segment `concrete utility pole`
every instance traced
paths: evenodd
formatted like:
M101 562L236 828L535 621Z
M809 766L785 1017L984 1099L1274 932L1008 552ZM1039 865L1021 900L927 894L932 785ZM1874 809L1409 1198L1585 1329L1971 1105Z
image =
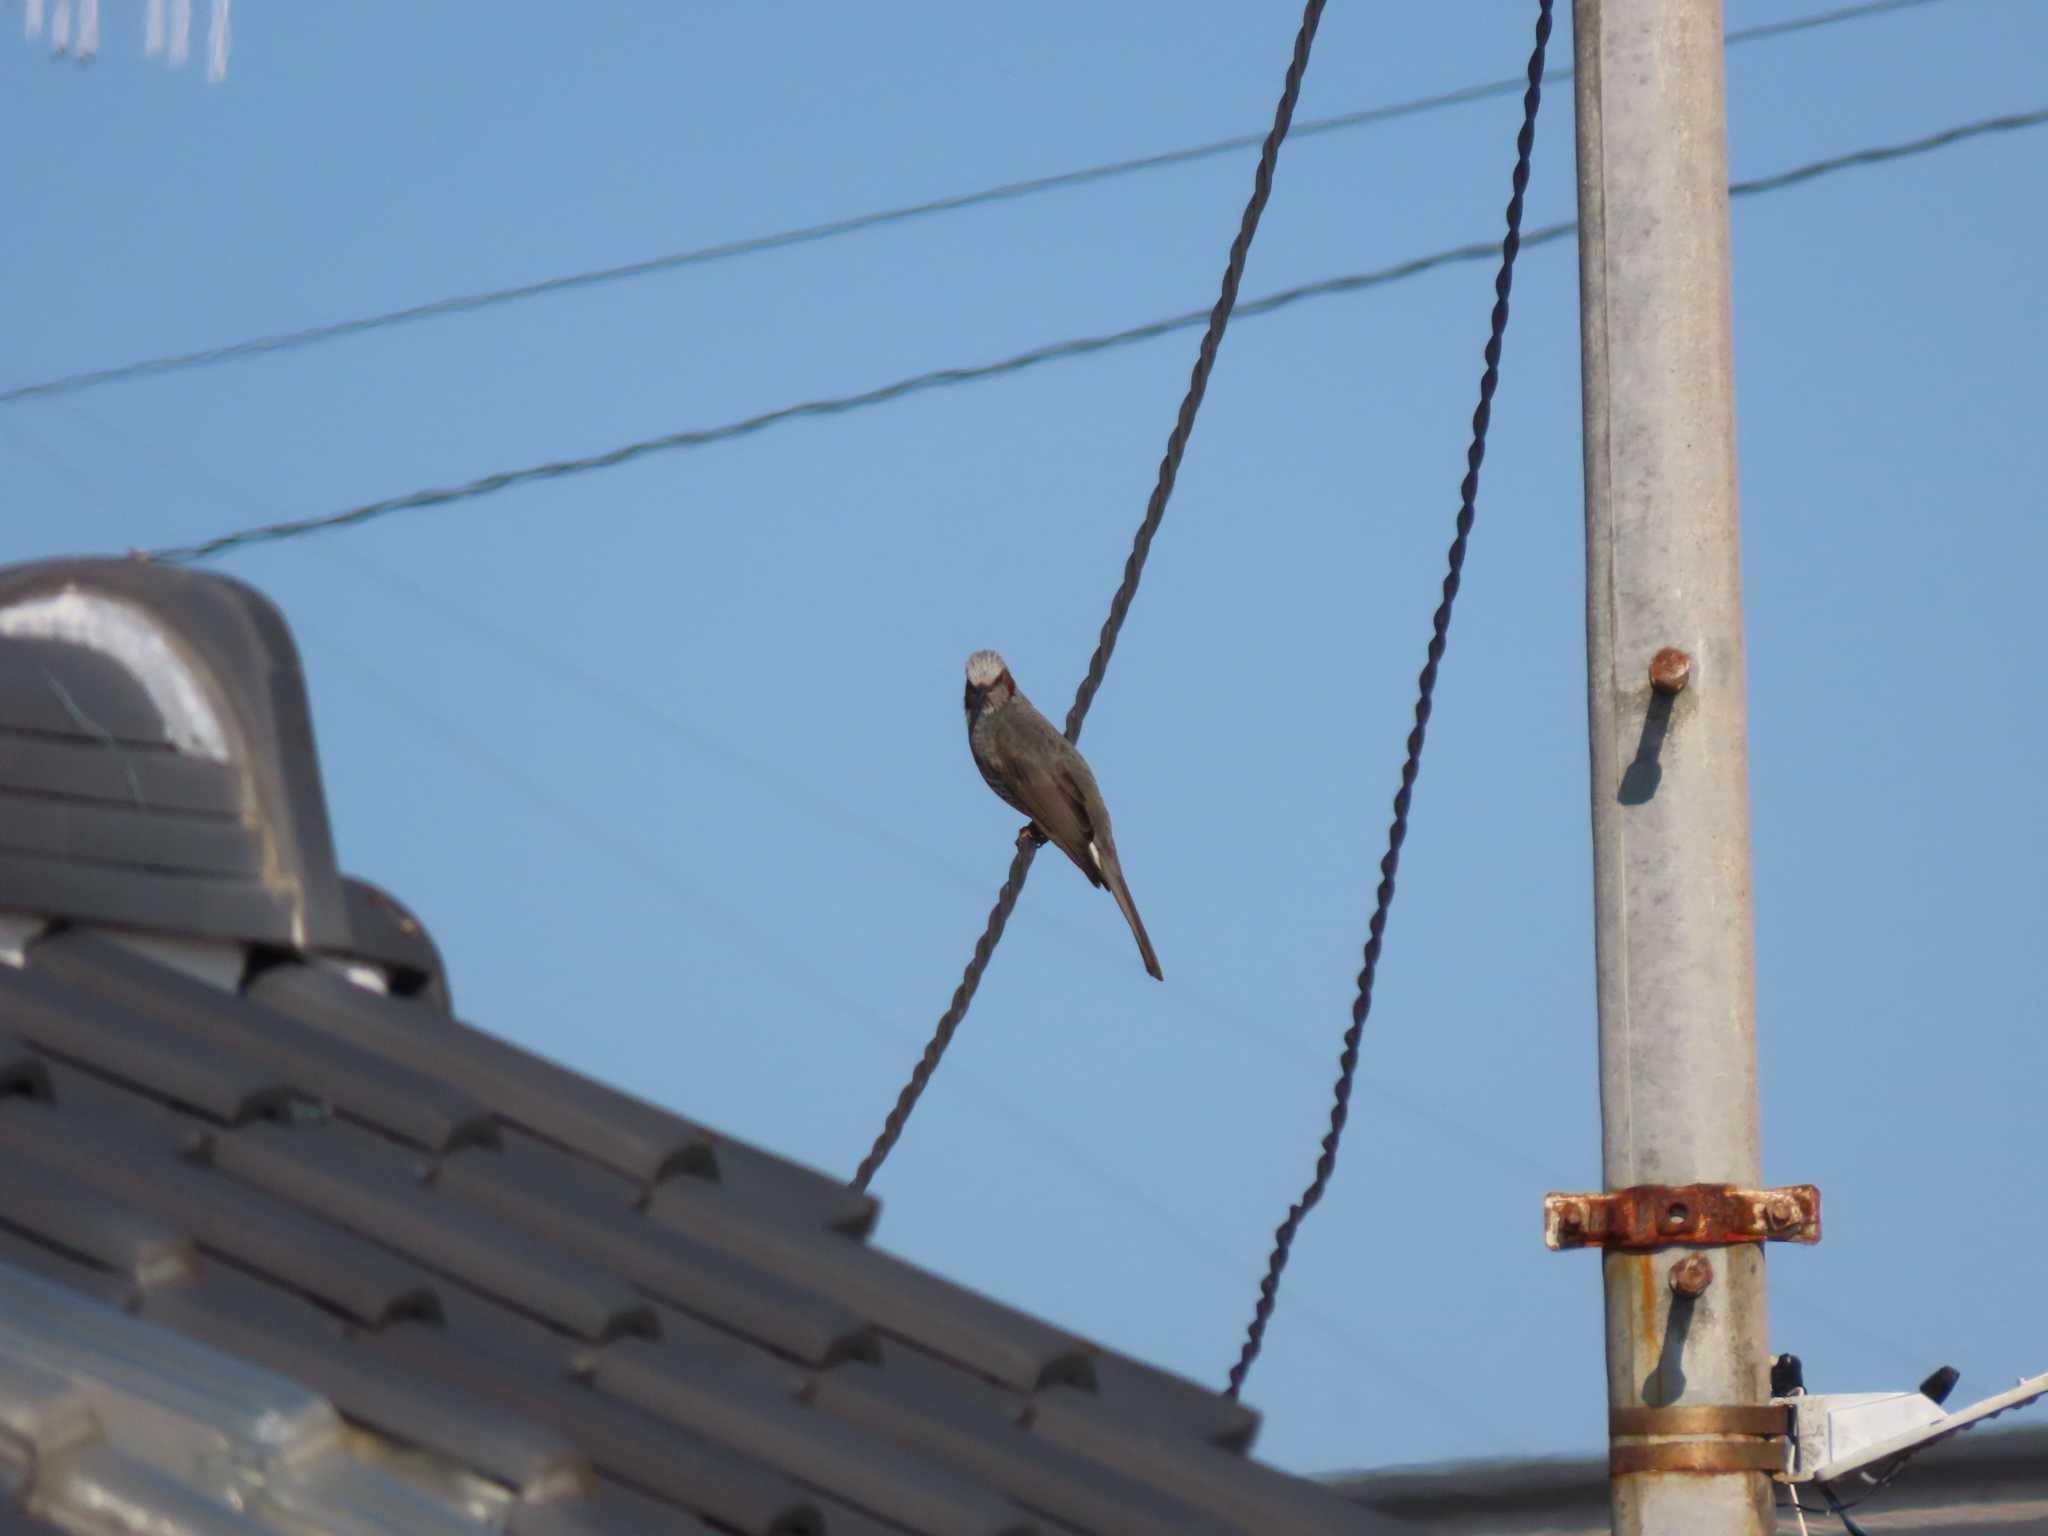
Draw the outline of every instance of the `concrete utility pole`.
M1608 1192L1653 1190L1635 1211L1636 1239L1584 1237L1602 1243L1616 1536L1763 1536L1773 1522L1767 1431L1768 1368L1761 1224L1770 1205L1774 1237L1818 1214L1760 1191L1744 666L1734 434L1722 17L1720 0L1577 0L1574 6L1581 271L1589 678L1604 1177ZM1610 1231L1610 1216L1583 1204L1562 1218L1568 1247L1585 1224ZM1726 1209L1687 1186L1735 1186Z

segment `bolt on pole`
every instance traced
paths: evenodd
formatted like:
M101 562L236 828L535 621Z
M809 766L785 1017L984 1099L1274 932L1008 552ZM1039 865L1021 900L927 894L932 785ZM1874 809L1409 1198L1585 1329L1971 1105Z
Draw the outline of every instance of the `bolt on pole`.
M1753 1189L1760 1177L1743 639L1734 432L1722 18L1720 0L1574 0L1581 277L1590 729L1604 1180L1607 1188L1722 1183ZM1670 1453L1617 1459L1611 1494L1616 1536L1763 1536L1773 1525L1769 1472L1716 1465L1712 1450L1641 1428L1689 1421L1639 1410L1753 1407L1768 1401L1763 1249L1756 1243L1603 1251L1609 1402L1616 1434L1633 1425L1633 1447L1675 1441Z

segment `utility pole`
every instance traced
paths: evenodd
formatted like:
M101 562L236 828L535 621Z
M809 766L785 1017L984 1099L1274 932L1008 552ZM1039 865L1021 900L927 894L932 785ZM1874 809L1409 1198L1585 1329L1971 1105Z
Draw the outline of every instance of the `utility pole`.
M1773 1527L1770 1457L1783 1454L1770 1416L1762 1236L1817 1236L1819 1207L1811 1191L1760 1191L1744 661L1734 432L1722 16L1720 0L1575 0L1591 762L1605 1195L1551 1197L1552 1244L1603 1247L1614 1532L1619 1536L1761 1536Z

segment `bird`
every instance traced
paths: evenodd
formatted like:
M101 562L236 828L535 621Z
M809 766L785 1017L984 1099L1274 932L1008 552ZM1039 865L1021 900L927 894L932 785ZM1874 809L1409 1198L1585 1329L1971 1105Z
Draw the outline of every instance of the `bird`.
M1021 693L1000 653L980 649L967 657L964 701L971 754L984 781L1005 802L1031 819L1018 835L1018 844L1054 842L1096 887L1107 887L1129 924L1148 975L1163 982L1163 973L1123 876L1107 809L1090 767L1079 752Z

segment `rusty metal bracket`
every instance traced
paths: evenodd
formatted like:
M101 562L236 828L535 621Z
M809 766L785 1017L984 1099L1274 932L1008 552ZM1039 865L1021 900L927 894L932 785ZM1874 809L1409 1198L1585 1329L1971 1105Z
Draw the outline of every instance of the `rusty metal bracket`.
M1683 1405L1670 1407L1627 1407L1610 1409L1609 1428L1611 1437L1636 1437L1672 1435L1785 1436L1789 1431L1792 1410L1782 1405Z
M1603 1193L1548 1193L1544 1199L1545 1244L1553 1250L1586 1246L1638 1250L1674 1245L1714 1246L1767 1241L1818 1242L1820 1237L1820 1191L1810 1184L1763 1190L1742 1189L1726 1184L1704 1183L1678 1186L1644 1185Z
M1786 1453L1782 1442L1747 1440L1689 1440L1621 1445L1610 1448L1609 1469L1611 1478L1641 1471L1711 1473L1751 1471L1783 1473Z
M1610 1409L1610 1477L1639 1472L1713 1473L1755 1471L1783 1474L1787 1466L1787 1441L1792 1416L1785 1406L1704 1404L1663 1407L1627 1407ZM1649 1439L1664 1436L1703 1436L1695 1439Z

